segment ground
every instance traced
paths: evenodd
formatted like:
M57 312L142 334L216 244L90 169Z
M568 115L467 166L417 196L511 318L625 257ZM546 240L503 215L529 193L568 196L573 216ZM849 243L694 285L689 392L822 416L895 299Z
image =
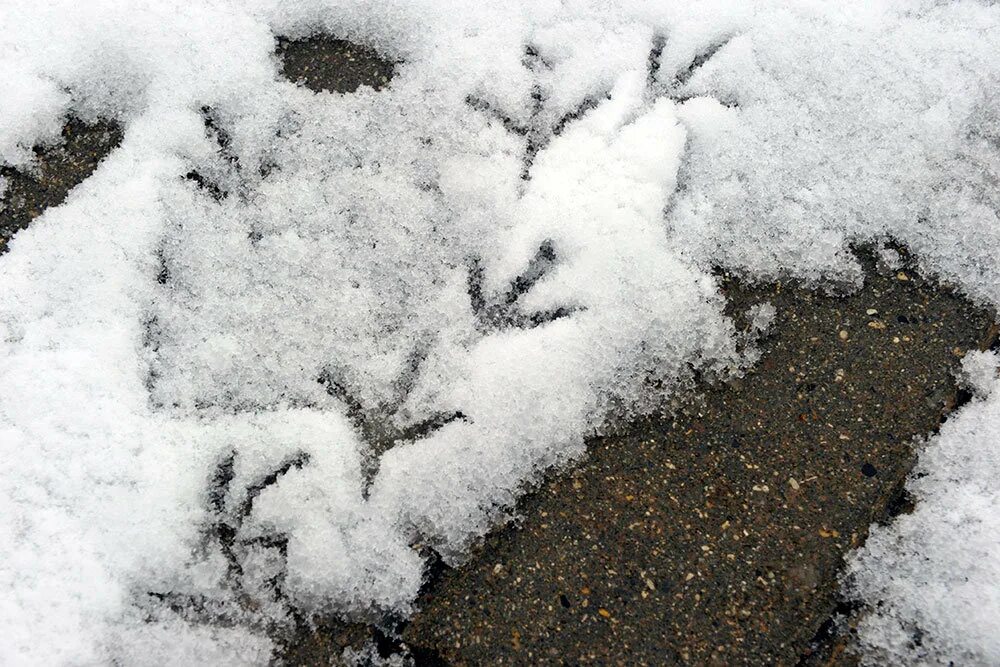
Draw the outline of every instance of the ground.
M855 660L850 650L851 602L838 598L838 580L845 557L864 540L871 522L888 520L908 507L903 485L921 437L933 432L962 398L953 374L965 352L993 344L993 314L973 306L950 288L922 277L902 248L903 266L889 267L863 247L857 253L867 272L863 289L840 296L793 283L751 284L736 276L720 275L731 315L744 327L748 307L769 301L778 315L760 345L763 357L743 378L702 381L686 389L663 414L617 427L590 442L588 458L575 469L558 471L520 501L516 520L491 534L461 568L436 567L418 603L419 612L406 622L388 620L380 627L323 622L318 631L286 641L285 658L292 664L326 663L371 637L383 653L409 652L419 664L541 663L848 664ZM39 169L33 173L3 169L8 186L0 206L0 246L88 176L122 136L114 124L70 121L61 144L38 149ZM361 85L385 86L393 65L343 41L313 39L279 44L287 77L313 88L349 92Z

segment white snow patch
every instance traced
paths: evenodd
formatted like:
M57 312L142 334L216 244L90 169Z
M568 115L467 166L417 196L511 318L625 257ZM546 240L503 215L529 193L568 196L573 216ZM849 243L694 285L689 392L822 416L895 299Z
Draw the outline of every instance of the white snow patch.
M976 395L980 397L986 397L992 391L997 379L998 366L1000 366L1000 361L996 352L972 350L962 360L961 379L964 385Z

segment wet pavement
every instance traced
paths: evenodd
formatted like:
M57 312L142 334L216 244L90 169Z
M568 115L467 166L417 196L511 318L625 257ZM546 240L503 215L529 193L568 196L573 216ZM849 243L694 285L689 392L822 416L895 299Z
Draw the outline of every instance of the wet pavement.
M847 296L831 296L790 282L754 286L734 277L722 277L731 314L746 327L744 314L755 304L770 302L778 313L769 334L760 343L762 360L741 379L693 387L664 414L630 424L590 443L588 458L575 469L558 473L518 503L518 520L490 534L460 569L437 567L419 602L420 611L408 622L378 629L332 622L287 642L285 658L291 665L336 663L345 645L358 646L372 637L381 653L406 652L419 664L849 664L850 631L839 631L831 619L851 606L837 597L837 580L845 555L863 542L869 525L908 508L902 484L914 460L914 439L934 432L949 410L963 400L952 375L966 351L993 344L993 317L944 287L921 277L903 251L903 267L890 268L861 252L868 273L863 289ZM115 125L71 120L60 145L38 150L40 168L34 173L2 168L8 186L0 202L0 253L11 236L50 206L57 205L122 138ZM315 89L348 93L360 85L385 86L397 66L345 41L316 38L278 43L286 77Z

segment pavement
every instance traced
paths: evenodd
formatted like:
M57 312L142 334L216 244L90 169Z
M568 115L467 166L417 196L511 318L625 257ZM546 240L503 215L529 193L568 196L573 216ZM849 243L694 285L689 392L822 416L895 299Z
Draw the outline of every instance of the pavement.
M0 256L6 251L9 240L49 207L62 203L71 189L91 175L99 163L122 138L121 130L116 124L102 121L88 123L71 118L64 127L59 141L53 145L34 148L37 159L33 170L15 169L0 165L0 178L7 182L7 187L0 197Z
M797 664L836 651L831 619L847 605L837 597L837 579L846 555L863 542L870 524L907 509L902 486L914 460L914 438L932 433L960 398L952 375L966 351L989 344L991 316L911 270L890 270L870 260L865 288L849 296L829 297L793 284L750 285L731 279L725 289L733 314L766 300L778 310L771 337L762 342L763 358L743 379L698 387L672 412L622 427L619 433L591 441L587 460L577 468L557 475L518 505L519 521L491 535L465 566L446 572L424 592L419 611L401 632L404 643L434 652L447 664ZM850 661L850 655L828 655L834 665Z
M853 664L851 628L859 607L837 595L844 557L863 542L871 523L890 521L910 505L902 486L915 458L915 446L968 397L958 390L953 374L966 352L995 343L994 315L968 302L952 289L921 276L902 247L903 266L889 268L864 248L857 251L867 273L864 288L849 295L835 295L793 282L754 284L738 276L720 275L730 314L745 328L748 308L768 301L778 312L769 334L759 344L763 357L744 377L723 382L702 381L686 390L658 415L614 427L588 444L588 457L574 469L557 471L518 503L515 520L491 533L460 568L434 567L412 619L369 626L319 618L316 631L281 639L288 664L335 664L345 648L370 642L382 655L407 654L417 665L526 664ZM49 206L58 205L122 138L112 123L72 120L58 145L36 149L40 163L35 171L0 169L9 186L0 203L0 248ZM350 93L360 85L385 86L395 65L354 44L320 37L301 41L281 40L278 49L286 77L314 89Z

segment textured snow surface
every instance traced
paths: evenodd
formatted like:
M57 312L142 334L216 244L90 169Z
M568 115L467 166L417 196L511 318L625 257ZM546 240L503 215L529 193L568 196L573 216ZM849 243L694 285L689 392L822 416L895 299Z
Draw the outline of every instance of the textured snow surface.
M0 662L7 664L261 663L270 659L272 635L320 612L358 617L408 612L422 580L426 548L457 564L469 545L504 518L521 492L546 469L581 457L585 438L611 419L653 408L695 372L731 373L751 361L722 310L711 267L856 286L862 275L848 245L894 238L917 252L925 270L957 283L978 301L1000 304L1000 103L1000 8L983 3L511 2L496 8L450 1L42 2L0 4L0 161L30 167L32 145L54 141L67 114L115 119L125 127L124 140L89 179L14 238L0 267L0 628ZM859 562L883 611L869 625L872 644L902 651L897 625L919 623L941 654L996 662L1000 649L986 629L1000 620L995 581L1000 552L991 484L1000 468L990 437L1000 413L982 364L968 370L990 397L973 404L927 450L923 465L949 468L920 481L953 514L929 516L920 536L906 533L906 521L884 533ZM313 93L278 76L275 36L302 37L320 32L367 45L398 64L390 86L347 94ZM942 570L965 566L967 615L924 593L918 550L931 549ZM760 329L774 317L766 305L753 315ZM979 551L955 554L964 539ZM941 489L967 483L965 496ZM915 565L888 572L904 556Z

